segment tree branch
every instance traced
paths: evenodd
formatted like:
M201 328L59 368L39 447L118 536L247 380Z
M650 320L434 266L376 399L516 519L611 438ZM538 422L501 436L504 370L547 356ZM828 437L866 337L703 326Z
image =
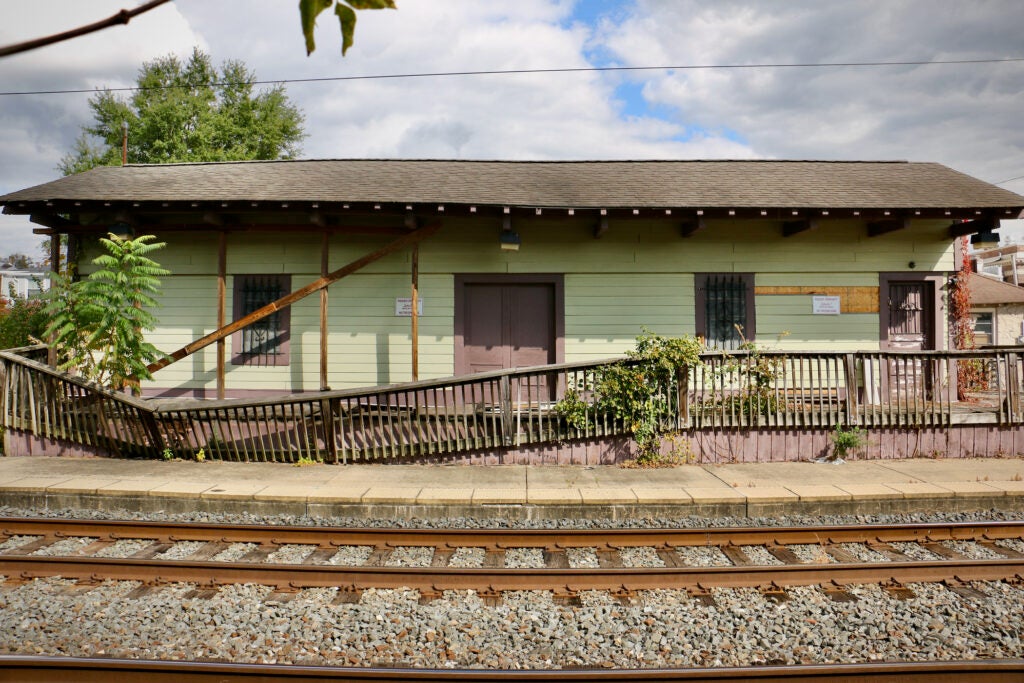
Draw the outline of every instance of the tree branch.
M64 32L19 43L0 47L0 57L5 57L74 38L120 24L126 24L133 18L169 1L170 0L152 0L132 10L123 9L109 18Z

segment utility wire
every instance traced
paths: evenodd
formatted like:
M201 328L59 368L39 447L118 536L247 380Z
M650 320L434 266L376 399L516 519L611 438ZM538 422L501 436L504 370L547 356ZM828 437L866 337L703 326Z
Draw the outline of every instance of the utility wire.
M639 71L732 70L778 68L828 68L861 67L916 66L983 64L1024 62L1024 57L995 59L957 60L889 61L863 62L730 64L700 65L579 67L569 68L490 70L412 73L264 80L214 83L210 85L217 87L240 85L258 85L352 81L497 75ZM99 90L114 92L130 92L194 87L188 84L136 87L15 91L0 92L0 96L37 95L89 93Z
M1024 175L1019 175L1021 176L1018 176L1001 181L993 183L992 184L996 185L1000 185L1008 183L1015 180L1024 179Z

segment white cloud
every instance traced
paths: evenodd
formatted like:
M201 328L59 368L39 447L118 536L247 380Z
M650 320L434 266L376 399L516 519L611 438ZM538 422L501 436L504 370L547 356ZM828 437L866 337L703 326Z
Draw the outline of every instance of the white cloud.
M649 104L671 108L682 121L707 128L735 130L759 155L782 158L897 158L938 161L991 181L1022 173L1024 138L1019 112L1024 89L1024 63L933 66L696 70L646 76L644 92ZM625 64L744 64L987 59L1024 56L1018 28L1024 23L1024 4L1014 0L968 3L946 0L865 0L855 3L822 3L815 0L758 1L724 0L717 2L640 0L628 20L618 26L603 26L605 45Z
M868 69L706 71L498 75L292 83L286 91L307 115L303 157L435 157L531 159L628 158L902 158L938 161L991 181L1023 174L1024 129L1019 124L1019 104L1024 86L1024 64L997 65ZM208 51L216 62L239 58L263 80L480 70L586 67L594 53L634 65L1006 57L1020 55L1018 28L1024 21L1024 4L1014 0L979 2L866 0L862 2L641 0L623 3L598 28L574 20L570 0L399 0L399 11L361 11L353 48L342 60L337 19L325 12L318 23L316 53L306 56L295 2L249 0L245 3L177 0L121 27L0 61L2 90L131 85L142 62L171 52L186 56L195 44ZM6 155L0 167L0 194L55 178L55 166L89 118L88 94L0 98L0 140ZM0 26L0 42L11 42L108 16L126 4L124 0L51 0L45 4L21 3ZM0 256L30 232L23 218L0 217ZM618 85L640 85L650 111L626 105Z
M143 62L170 53L187 54L194 44L202 45L202 39L193 33L173 2L134 19L128 24L0 60L0 89L6 92L130 86ZM89 122L88 93L0 97L0 144L5 153L0 168L0 194L49 181L60 175L56 168L61 157L69 151L82 125ZM124 0L93 0L87 3L70 0L50 0L45 3L10 3L0 24L0 44L8 44L56 33L109 17L125 6ZM0 255L16 252L38 255L39 238L31 234L32 225L25 216L2 216L0 220Z

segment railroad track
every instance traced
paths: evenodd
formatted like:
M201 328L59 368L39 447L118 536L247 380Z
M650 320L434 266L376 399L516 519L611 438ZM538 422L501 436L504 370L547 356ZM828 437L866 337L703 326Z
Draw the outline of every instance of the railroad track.
M843 586L876 582L898 595L907 592L906 583L941 582L961 594L978 596L970 581L1024 581L1024 522L1010 522L774 528L563 530L364 529L0 518L0 570L7 588L36 578L60 576L88 585L106 580L140 580L139 595L170 583L195 583L198 591L211 591L228 584L249 583L273 586L279 596L314 587L338 587L340 601L355 601L365 588L409 588L418 590L423 601L439 597L445 590L473 590L486 599L500 600L504 591L547 590L560 599L574 600L582 591L604 590L627 602L640 590L683 589L702 601L713 602L712 588L754 587L782 600L788 586L818 585L836 600L852 599ZM354 567L330 563L342 548L366 548L365 560ZM509 567L508 554L530 548L537 560L532 567ZM644 550L657 566L627 566L630 549ZM476 566L448 566L464 549L476 549ZM291 563L280 562L277 555L285 548L291 549ZM396 566L411 548L419 559ZM132 552L123 557L104 556L113 550L125 555L126 544Z
M450 681L481 683L596 681L610 683L618 681L657 681L661 683L866 683L1007 683L1019 681L1024 673L1024 660L933 662L892 662L869 664L733 667L713 669L547 670L518 671L448 670L373 668L358 669L334 667L127 660L94 658L0 656L0 681L17 681L21 683L64 683L71 680L81 683L108 683L113 675L121 683L201 683L209 680L218 683L251 683L255 681L285 681L292 683L348 682L415 683Z

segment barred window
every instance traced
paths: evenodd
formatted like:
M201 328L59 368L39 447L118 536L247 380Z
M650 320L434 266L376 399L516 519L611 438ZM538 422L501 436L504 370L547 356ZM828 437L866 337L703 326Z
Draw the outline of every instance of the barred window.
M286 307L260 320L255 322L232 335L233 365L266 366L289 365L290 308ZM233 298L234 320L240 319L291 292L291 275L235 275L234 279Z
M755 339L755 327L753 281L753 274L732 273L718 274L707 273L696 275L696 331L699 336L703 336L708 347L729 350L737 349L745 339L751 341Z

